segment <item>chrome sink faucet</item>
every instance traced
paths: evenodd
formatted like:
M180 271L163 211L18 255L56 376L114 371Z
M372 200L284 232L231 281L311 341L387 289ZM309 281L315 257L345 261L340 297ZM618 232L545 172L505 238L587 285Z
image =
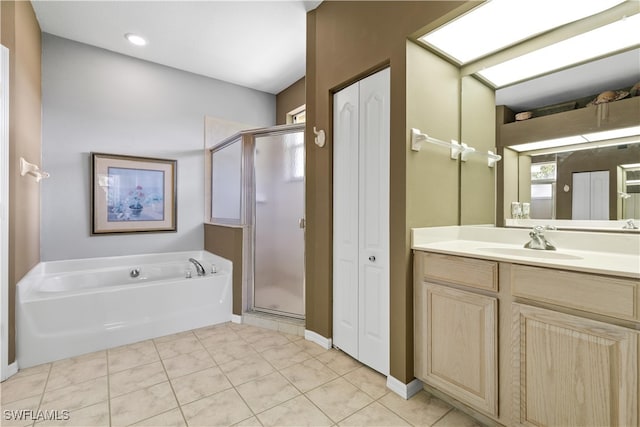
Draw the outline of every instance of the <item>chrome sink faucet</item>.
M193 264L196 269L198 276L205 276L205 270L201 263L195 259L193 258L189 258L189 262L193 263Z
M544 235L545 227L541 226L535 226L529 235L532 239L523 246L526 248L538 250L556 250L556 247L547 240Z

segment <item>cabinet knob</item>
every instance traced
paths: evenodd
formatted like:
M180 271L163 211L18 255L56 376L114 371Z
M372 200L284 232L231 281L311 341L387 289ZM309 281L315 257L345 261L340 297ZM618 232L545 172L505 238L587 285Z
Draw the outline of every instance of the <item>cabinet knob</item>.
M375 262L376 258L376 257L372 255L373 256L369 256L369 261L374 262Z

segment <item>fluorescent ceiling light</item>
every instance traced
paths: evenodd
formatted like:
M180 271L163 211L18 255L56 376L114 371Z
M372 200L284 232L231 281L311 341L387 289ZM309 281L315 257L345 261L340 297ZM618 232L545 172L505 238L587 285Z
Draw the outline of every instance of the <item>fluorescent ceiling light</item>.
M600 141L614 140L624 138L636 136L640 136L640 126L618 129L587 134L534 142L512 146L510 148L515 151L520 152L526 152L574 145ZM610 144L605 145L618 145L614 142ZM620 143L628 143L628 141L624 141Z
M453 58L460 63L464 64L552 29L598 13L611 8L623 2L624 0L515 0L490 0L457 19L419 38L419 40L432 46Z
M132 44L138 46L144 46L148 43L147 42L144 38L138 35L131 33L127 33L126 35L125 33L125 38Z
M628 137L638 135L640 135L640 126L631 127L611 130L581 135L586 139L591 142Z
M498 87L500 87L536 76L609 54L613 52L629 48L640 44L640 14L636 14L618 21L515 58L477 72L483 77Z
M624 183L626 183L626 185L640 185L640 180L628 180Z
M574 145L583 143L588 142L586 139L579 135L573 136L548 140L540 141L512 146L510 148L515 151L520 152L537 150L556 147Z
M621 168L625 169L636 168L640 168L640 163L636 163L634 164L630 164L620 165Z

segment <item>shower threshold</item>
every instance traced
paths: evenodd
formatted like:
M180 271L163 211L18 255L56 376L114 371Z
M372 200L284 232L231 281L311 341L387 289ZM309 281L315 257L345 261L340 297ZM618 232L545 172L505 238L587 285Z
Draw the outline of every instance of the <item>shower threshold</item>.
M304 336L305 328L305 321L306 320L256 311L249 311L242 314L242 323L293 335Z

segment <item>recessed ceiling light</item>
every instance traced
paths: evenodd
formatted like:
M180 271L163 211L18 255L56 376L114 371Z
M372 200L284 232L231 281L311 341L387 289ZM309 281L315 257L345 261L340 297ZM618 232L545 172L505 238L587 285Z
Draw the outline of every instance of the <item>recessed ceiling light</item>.
M144 46L148 43L147 42L144 38L138 35L131 33L127 33L126 35L125 33L125 38L132 44L138 46Z

